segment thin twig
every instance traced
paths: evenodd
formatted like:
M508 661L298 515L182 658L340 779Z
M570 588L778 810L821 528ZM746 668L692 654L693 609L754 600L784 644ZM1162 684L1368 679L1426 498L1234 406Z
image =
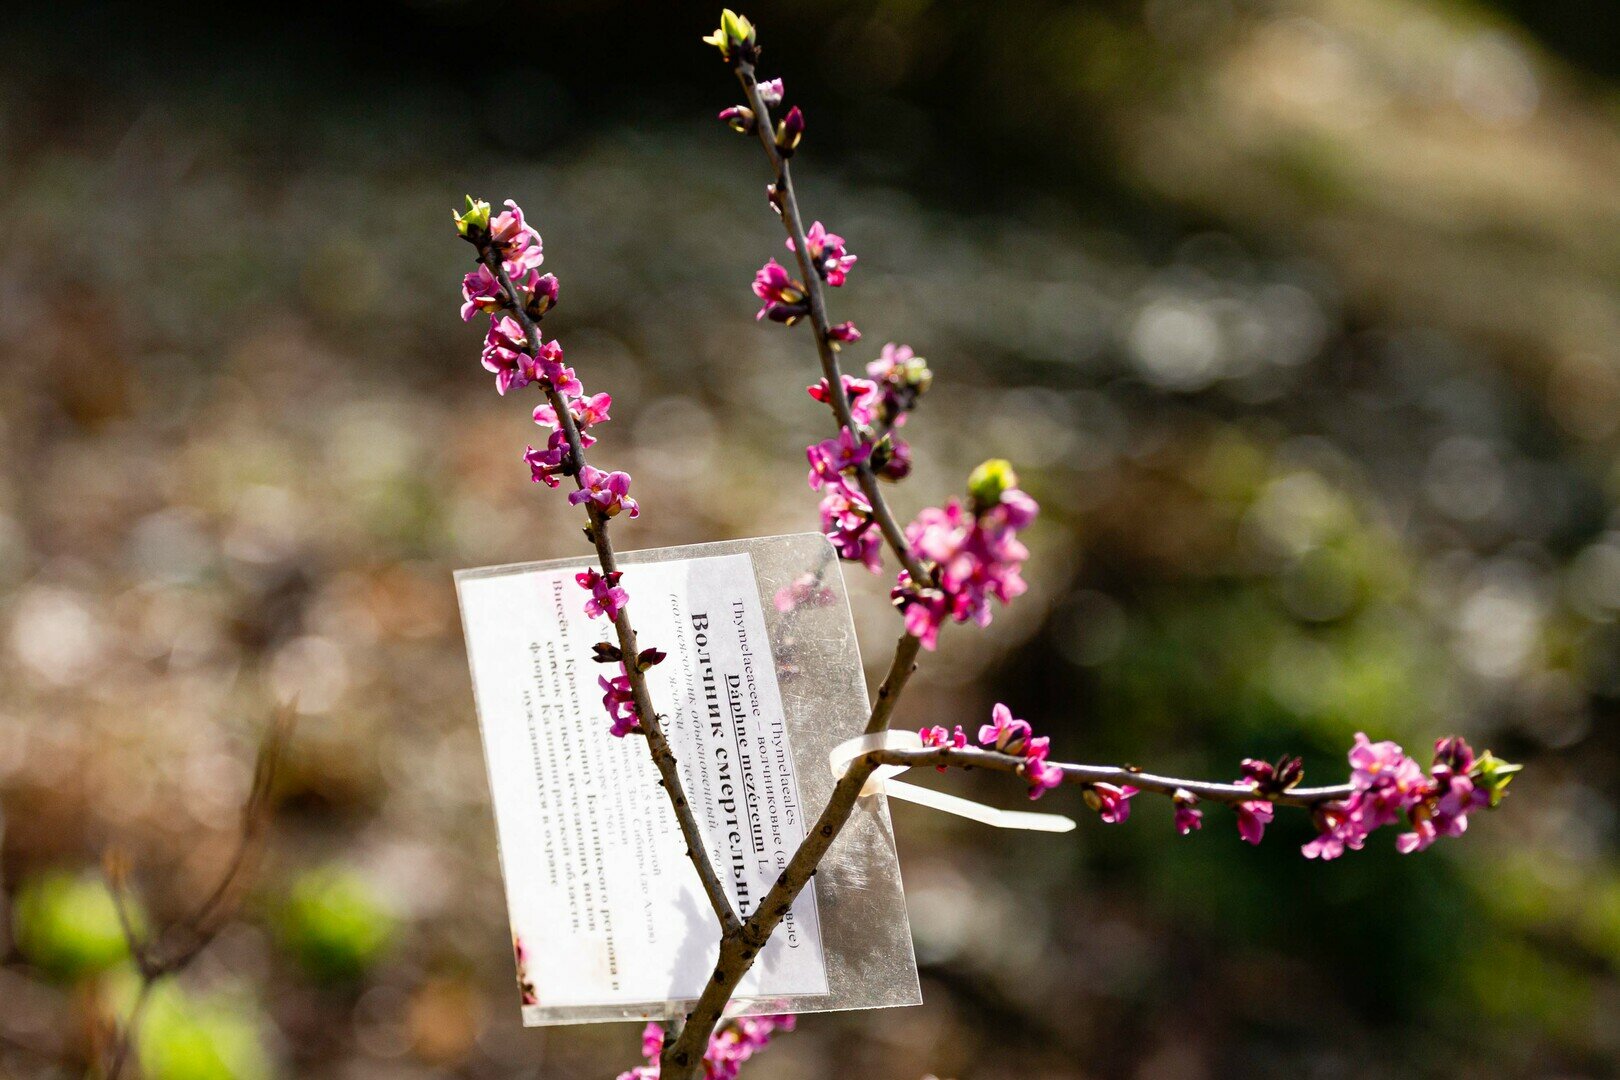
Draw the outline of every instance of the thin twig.
M1062 771L1064 783L1085 784L1107 783L1170 796L1185 792L1202 800L1230 805L1259 800L1279 805L1307 809L1348 798L1354 790L1350 784L1311 788L1295 787L1282 792L1261 794L1253 785L1170 778L1141 771L1132 767L1052 763ZM979 768L1002 773L1021 774L1025 759L1017 756L982 749L945 747L917 749L890 749L869 752L860 758L874 765L895 765L909 767L936 767Z
M641 727L682 832L690 860L724 933L733 933L741 924L710 858L700 826L685 793L676 757L661 726L644 674L637 663L637 640L626 605L618 611L614 624ZM494 274L503 291L502 304L518 320L526 335L525 352L534 357L542 344L539 326L515 299L518 295L499 255L489 244L480 247L479 260ZM568 467L580 489L585 486L581 475L586 461L579 429L563 395L548 386L546 394L569 447ZM595 547L603 574L617 573L618 564L608 531L609 519L592 503L586 502L589 524L585 532Z
M892 714L906 685L917 666L916 662L921 643L919 637L906 633L898 640L893 658L888 672L880 686L865 730L867 734L873 734L887 729Z
M135 1045L135 1038L156 983L156 978L143 978L126 1021L116 1043L105 1074L108 1080L114 1080L121 1076Z
M254 778L242 808L240 833L235 849L213 891L188 915L151 938L136 929L127 894L127 866L122 856L114 851L107 856L107 875L117 914L140 979L135 1001L117 1036L103 1076L107 1080L118 1080L130 1062L143 1015L158 981L185 970L212 942L234 914L257 859L271 815L275 774L297 716L291 708L282 708L271 720L262 735L255 762Z

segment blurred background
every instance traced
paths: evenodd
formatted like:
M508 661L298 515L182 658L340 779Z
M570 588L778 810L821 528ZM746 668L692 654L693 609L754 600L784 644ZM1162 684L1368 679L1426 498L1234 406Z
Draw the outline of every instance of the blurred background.
M1008 456L1046 509L1032 536L1031 591L983 633L957 628L919 674L898 723L978 723L997 699L1052 735L1062 757L1229 778L1243 755L1304 754L1310 781L1338 779L1353 732L1397 739L1419 756L1448 731L1530 764L1502 810L1424 856L1397 856L1391 832L1332 865L1300 859L1307 821L1284 814L1263 848L1245 846L1220 808L1187 840L1145 799L1126 826L1011 837L903 806L894 811L927 1005L903 1012L811 1017L748 1068L746 1079L889 1078L1612 1076L1620 1069L1620 737L1620 46L1613 7L1570 0L1113 0L1096 3L763 2L745 9L808 123L800 196L861 258L834 311L866 331L849 361L909 341L938 375L911 427L919 466L894 499L904 517L958 489L979 459ZM185 8L129 3L12 6L0 28L0 1076L82 1076L90 1015L129 999L132 983L98 865L109 844L128 851L146 921L158 925L197 902L230 856L259 731L279 704L301 713L265 861L238 921L152 1005L141 1059L149 1077L609 1077L638 1061L636 1026L523 1031L451 570L586 552L564 500L530 484L519 455L535 434L523 405L497 398L456 305L469 254L449 223L463 193L519 200L542 232L563 301L550 321L588 386L615 394L602 461L633 471L646 516L619 531L628 548L814 529L801 447L826 433L807 334L753 322L752 271L783 248L758 148L713 120L736 86L701 37L717 20L708 3L419 2ZM875 676L897 631L882 579L849 572ZM992 778L949 776L951 788L1013 807L1023 793ZM1043 807L1083 814L1072 790Z

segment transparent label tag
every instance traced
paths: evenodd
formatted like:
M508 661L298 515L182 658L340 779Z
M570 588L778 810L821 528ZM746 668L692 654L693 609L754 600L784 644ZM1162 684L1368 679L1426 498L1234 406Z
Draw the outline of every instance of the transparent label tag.
M643 738L613 738L597 677L618 675L618 666L592 663L592 644L614 639L611 624L584 616L585 594L573 577L592 563L582 558L461 571L456 578L486 755L526 1025L660 1018L686 1011L712 975L720 934ZM839 562L823 535L807 534L620 554L639 644L668 654L647 676L712 861L737 909L746 916L759 903L825 804L836 780L825 766L833 747L863 730L870 707ZM920 991L887 807L882 797L861 799L851 821L739 989L733 1012L805 1012L918 1004Z

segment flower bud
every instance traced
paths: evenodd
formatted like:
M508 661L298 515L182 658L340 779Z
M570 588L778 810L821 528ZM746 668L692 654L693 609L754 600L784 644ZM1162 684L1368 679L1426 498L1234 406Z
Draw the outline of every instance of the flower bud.
M1017 487L1018 479L1009 462L1003 459L989 459L973 470L968 480L968 493L976 508L981 512L999 504L1003 495L1006 491Z
M805 122L802 113L798 107L794 106L788 112L784 118L777 123L775 141L778 152L784 158L792 156L801 141L805 126Z
M622 660L622 652L618 647L604 641L596 643L593 647L593 661L600 663L616 663Z
M535 282L529 305L529 310L532 317L538 318L555 306L559 295L559 283L554 274L547 274L538 278Z
M1447 737L1436 740L1433 765L1437 768L1444 767L1457 775L1467 775L1474 766L1475 756L1467 741L1459 737Z
M458 234L469 241L475 241L488 232L491 214L490 204L482 200L475 200L469 194L466 198L467 208L463 214L452 211Z
M734 131L741 134L752 134L756 130L757 122L754 112L746 106L736 105L723 110L718 114L718 118L725 122Z
M913 357L902 365L900 372L901 380L919 396L926 392L930 388L933 374L922 357Z
M896 482L908 476L912 469L912 459L909 444L902 440L895 439L889 434L874 448L872 463L874 471L881 479Z
M1471 775L1480 788L1489 793L1490 807L1495 808L1500 802L1513 775L1522 770L1523 766L1506 762L1487 750L1476 758Z
M828 340L835 352L840 348L841 343L852 343L860 339L861 333L852 322L847 321L829 326L827 333Z

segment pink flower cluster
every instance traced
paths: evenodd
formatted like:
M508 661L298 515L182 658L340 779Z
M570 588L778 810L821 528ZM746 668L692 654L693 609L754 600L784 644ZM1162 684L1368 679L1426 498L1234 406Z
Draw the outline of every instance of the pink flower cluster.
M1050 742L1047 737L1033 737L1031 726L1025 721L1013 716L1008 706L998 703L993 707L990 723L981 726L978 733L978 742L981 748L1023 758L1022 773L1030 785L1030 799L1037 799L1047 791L1063 783L1063 770L1048 761ZM924 747L967 747L967 735L959 725L949 733L943 727L935 726L919 732ZM1135 789L1124 789L1130 792L1118 800L1122 809L1117 819L1123 821L1130 810L1122 801L1135 794ZM1106 815L1104 820L1117 820Z
M610 472L585 465L579 475L581 487L569 495L569 502L576 505L588 503L604 516L610 518L624 511L632 518L639 516L639 507L636 501L627 495L631 481L630 475L622 471Z
M523 388L531 383L537 384L544 390L554 390L564 396L581 394L583 389L573 371L562 363L561 346L555 341L542 344L532 351L522 326L510 316L492 316L481 355L483 366L495 375L497 392L503 396L510 390Z
M728 1026L712 1035L703 1061L705 1080L736 1080L742 1065L767 1046L776 1032L792 1032L797 1021L790 1014L734 1018ZM660 1075L659 1057L663 1051L664 1031L657 1023L649 1023L643 1031L642 1052L648 1063L620 1074L617 1080L657 1080Z
M1009 483L994 490L994 500L977 496L970 507L953 498L942 508L925 508L904 532L917 557L932 565L933 581L912 582L909 572L902 570L891 596L904 615L907 631L921 639L925 648L935 649L940 628L949 620L987 625L992 621L991 598L1006 604L1027 589L1020 570L1029 553L1016 536L1034 520L1039 510L1034 500Z
M638 502L629 495L631 479L627 473L602 470L578 461L564 426L572 420L580 451L596 443L590 429L609 420L612 398L607 392L588 395L573 369L565 365L560 342L543 340L538 329L539 319L557 302L558 284L555 276L537 274L544 257L541 237L525 220L522 210L509 199L503 212L493 213L488 203L468 197L466 211L454 214L458 234L478 248L479 266L463 278L461 315L466 322L479 312L491 316L481 355L483 366L495 376L499 395L535 384L547 397L532 411L535 424L551 429L544 447L527 446L524 457L534 481L558 488L564 476L576 476L579 488L569 495L570 504L587 506L594 522L624 514L639 516ZM590 595L583 608L589 617L615 621L629 599L618 574L586 570L575 578ZM628 674L621 665L620 676L600 679L614 734L620 737L639 726ZM636 660L641 671L663 657L656 650L645 650Z
M1461 738L1438 739L1429 775L1393 741L1371 742L1359 732L1349 756L1353 794L1343 802L1323 807L1316 814L1319 835L1301 849L1308 858L1333 859L1350 850L1361 850L1368 834L1381 827L1404 820L1411 828L1397 837L1396 848L1404 854L1423 850L1441 836L1459 837L1466 829L1470 812L1491 805L1491 792L1471 775L1477 760L1471 747Z
M551 429L545 448L538 450L531 445L526 450L525 461L530 467L532 481L556 488L560 483L559 476L565 472L571 460L570 448L554 407L547 402L543 402L533 410L534 423ZM608 420L612 399L606 392L586 397L576 397L568 401L568 410L575 422L582 450L594 445L597 439L588 432L591 427ZM572 370L564 368L576 394L583 394L583 388L573 376ZM555 347L557 360L561 358L560 346L553 342L545 348Z
M482 234L501 262L517 296L508 297L496 275L484 264L463 278L461 317L467 322L478 312L493 314L510 307L526 310L536 319L556 303L559 283L553 275L539 275L538 268L543 262L543 247L540 235L525 222L522 210L510 199L505 204L506 210L491 217L488 205L468 198L468 213L455 215L459 232L470 239Z
M823 493L820 509L822 530L828 537L842 559L862 563L875 573L881 569L882 536L873 517L873 508L853 474L872 456L872 446L843 427L838 437L807 446L806 454L810 467L808 479L810 487ZM825 384L809 388L812 396L825 401ZM858 382L845 376L846 393L851 382Z
M590 568L574 576L579 585L592 595L584 607L587 617L594 618L605 616L610 622L615 620L628 599L627 591L618 585L623 573L618 570L607 574L599 573L596 569Z
M931 386L932 374L923 358L916 355L909 345L888 343L881 349L880 358L867 364L867 373L880 389L879 397L872 410L876 420L895 428L902 426L919 399Z
M855 476L861 465L869 465L880 480L899 481L911 472L910 446L892 435L892 429L901 423L931 379L924 362L904 346L885 345L882 357L868 365L873 378L842 375L843 396L860 436L843 427L837 437L807 447L810 487L823 493L820 509L822 529L844 560L861 563L874 572L881 570L882 538L873 518L873 508ZM825 377L806 389L811 398L835 409L837 403ZM891 429L875 442L868 441L868 428L881 424Z
M810 313L807 289L772 257L756 273L752 288L753 292L763 303L756 315L756 321L765 319L791 326ZM857 342L862 336L853 323L848 321L828 326L827 338L835 350L845 343ZM836 262L843 268L837 270L840 284L854 257L842 254L841 238L832 237L840 243Z
M606 676L599 676L598 681L604 692L603 702L612 722L610 732L613 736L621 738L640 727L640 717L635 705L633 692L628 674L621 661L620 668L621 674L610 679Z

